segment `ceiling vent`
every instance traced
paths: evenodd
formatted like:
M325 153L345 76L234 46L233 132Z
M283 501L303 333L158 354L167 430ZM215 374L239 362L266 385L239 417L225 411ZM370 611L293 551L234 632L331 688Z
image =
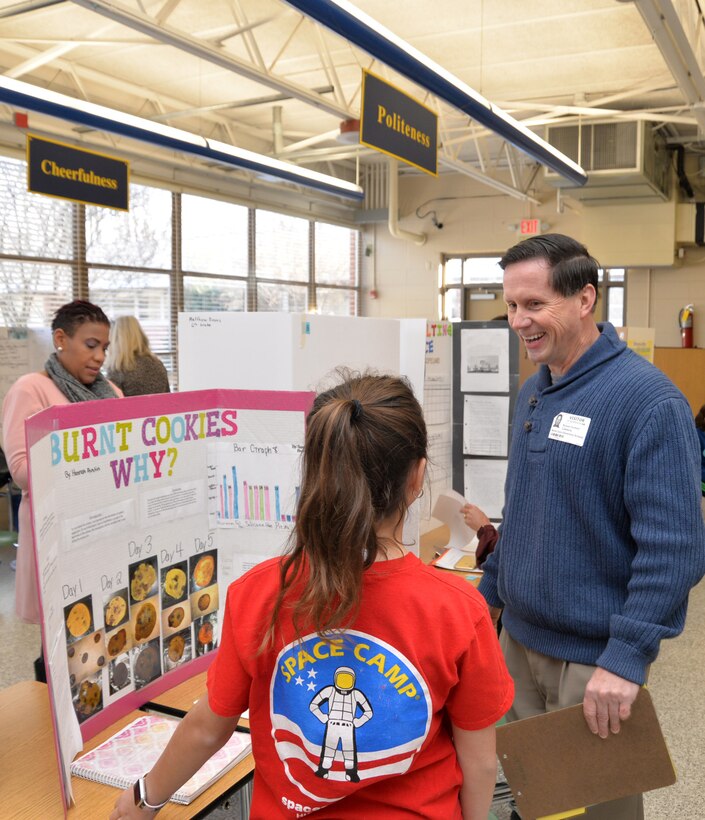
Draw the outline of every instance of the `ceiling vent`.
M547 126L546 139L550 144L582 166L589 176L584 187L573 187L566 179L547 168L544 175L547 183L563 189L573 197L589 205L638 203L669 200L670 194L670 156L664 139L654 132L648 122L595 122L585 124Z

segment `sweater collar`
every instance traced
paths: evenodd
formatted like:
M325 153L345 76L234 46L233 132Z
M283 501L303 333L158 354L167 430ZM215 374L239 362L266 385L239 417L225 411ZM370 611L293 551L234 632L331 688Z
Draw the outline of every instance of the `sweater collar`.
M554 385L548 365L541 365L537 374L537 389L541 391L561 388L579 378L589 371L623 352L627 346L620 340L613 325L607 322L597 324L600 335L597 339L561 378Z

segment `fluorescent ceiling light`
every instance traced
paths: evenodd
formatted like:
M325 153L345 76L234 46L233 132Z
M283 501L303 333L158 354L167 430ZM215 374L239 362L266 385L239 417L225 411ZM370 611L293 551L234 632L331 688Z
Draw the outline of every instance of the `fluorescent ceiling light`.
M583 185L588 180L585 171L577 164L439 65L434 62L346 0L284 0L305 15L315 20L414 82L482 124L522 151L576 184Z
M17 80L0 76L0 102L73 122L98 130L114 133L198 156L253 172L257 175L295 183L330 194L358 200L365 196L358 185L272 158L199 136L187 131L74 98Z
M120 111L74 98L40 87L0 75L0 99L5 102L73 121L88 125L101 130L115 131L120 128L119 132L130 136L133 130L147 131L166 140L174 140L200 146L206 147L205 139L186 131L131 115ZM103 120L107 126L96 126L95 120Z
M330 185L332 181L340 188L355 196L362 192L360 187L355 184L288 163L277 159L268 157L215 140L206 139L208 146L216 153L222 153L229 157L237 159L243 167L248 167L254 171L284 178L288 178L293 174L297 175L295 181L302 182L302 178L311 183L317 183L321 185Z

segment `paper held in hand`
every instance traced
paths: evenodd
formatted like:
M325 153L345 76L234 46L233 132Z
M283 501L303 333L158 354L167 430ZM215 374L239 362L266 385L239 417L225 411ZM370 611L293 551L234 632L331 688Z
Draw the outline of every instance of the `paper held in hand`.
M449 489L444 491L439 494L432 511L432 516L448 526L450 531L450 538L446 546L450 549L454 549L474 553L478 545L478 542L475 531L465 524L461 509L467 502L461 494Z

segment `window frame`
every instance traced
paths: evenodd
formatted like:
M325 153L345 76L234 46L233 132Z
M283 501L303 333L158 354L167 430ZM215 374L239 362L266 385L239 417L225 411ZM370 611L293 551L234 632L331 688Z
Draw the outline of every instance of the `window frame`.
M171 232L168 267L138 266L122 264L118 261L87 261L87 227L90 217L84 204L62 200L54 200L64 208L70 205L73 231L70 249L65 258L44 257L19 253L0 253L0 262L21 263L67 267L71 272L71 298L91 299L90 274L94 271L110 271L152 275L168 275L169 350L163 350L163 343L154 351L172 359L174 383L178 384L178 351L176 329L178 313L183 311L185 302L184 284L186 279L202 278L211 282L219 280L242 283L245 289L244 312L254 312L258 310L257 289L260 284L279 286L288 284L306 288L306 312L317 312L319 288L326 292L338 290L348 293L350 298L341 300L351 311L344 315L359 315L362 298L361 270L362 266L362 236L359 226L342 224L313 218L296 217L307 222L308 263L305 275L300 281L269 276L256 276L257 211L263 210L288 215L285 211L246 205L247 211L247 270L242 276L196 269L184 269L183 194L166 188L170 196L171 210L169 221ZM316 276L316 228L318 224L337 226L352 232L356 237L354 258L350 253L352 284L318 282ZM231 202L227 199L215 197L206 192L193 192L193 194L212 201ZM17 163L26 171L26 161L0 154L0 163L6 160ZM133 178L131 183L146 188L157 187ZM45 326L50 323L51 315L46 315ZM126 294L131 290L127 288L121 291Z

